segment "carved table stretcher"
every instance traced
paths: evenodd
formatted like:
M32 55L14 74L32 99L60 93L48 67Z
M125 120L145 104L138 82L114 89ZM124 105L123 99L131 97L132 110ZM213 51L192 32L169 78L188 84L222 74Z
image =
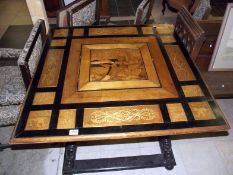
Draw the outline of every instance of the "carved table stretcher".
M67 145L63 170L65 174L99 171L160 166L164 166L168 169L172 169L175 163L171 148L170 140L164 136L195 133L225 131L230 128L224 118L222 113L207 88L194 64L176 36L171 35L169 26L164 28L144 25L145 26L122 26L62 28L53 29L51 36L46 45L36 73L23 106L10 142L12 144L20 144L88 141L148 137L159 137L162 155L141 156L96 160L91 160L87 163L75 160L76 145L72 143Z

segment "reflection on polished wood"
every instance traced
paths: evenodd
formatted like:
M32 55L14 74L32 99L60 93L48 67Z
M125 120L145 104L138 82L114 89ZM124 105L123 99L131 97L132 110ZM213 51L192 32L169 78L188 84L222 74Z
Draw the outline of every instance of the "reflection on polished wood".
M137 124L138 125L142 124L155 123L163 123L163 119L158 105L147 105L145 106L137 106L115 107L99 108L95 108L85 109L84 112L84 120L83 125L85 128L90 127L99 127L112 126L133 125Z
M194 80L196 79L194 75L185 58L182 52L179 47L180 46L174 45L166 45L165 48L167 52L173 66L175 70L177 76L180 82L181 81L189 81Z
M154 34L154 32L153 29L154 31L153 27L142 27L142 30L143 34Z
M47 54L45 62L41 76L39 83L39 87L56 87L58 82L59 74L63 57L64 51L63 49L50 49Z
M162 36L163 35L173 35L174 29L174 25L172 24L156 24L155 27L156 25L156 30L158 33L158 34Z

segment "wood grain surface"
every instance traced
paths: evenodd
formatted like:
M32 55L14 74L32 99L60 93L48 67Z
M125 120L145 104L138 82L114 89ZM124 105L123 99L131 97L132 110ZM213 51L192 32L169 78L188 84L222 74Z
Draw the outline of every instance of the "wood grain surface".
M142 25L142 26L120 27L116 26L106 27L85 27L85 37L83 28L69 28L56 29L52 33L53 37L49 46L45 48L45 53L40 64L43 65L32 84L27 96L28 100L24 103L9 144L19 144L65 142L122 139L198 133L226 131L230 128L223 114L206 87L190 58L185 57L177 42L171 36L174 29L169 25L159 24L155 26ZM61 66L66 69L61 71Z
M45 62L41 76L38 87L56 87L57 85L62 62L64 51L63 49L49 49L48 53L47 54Z
M138 34L137 28L135 27L110 27L106 28L90 28L89 31L89 36L96 36L103 35L101 36L108 35L129 35L136 34L134 35Z
M171 122L174 122L187 121L186 115L182 105L181 103L175 103L171 104L168 104L166 105L168 110L169 116L171 120Z
M74 109L69 109L65 110L60 110L59 113L58 120L57 129L70 129L75 128L76 118L76 110Z
M56 29L54 32L53 37L67 37L68 33L68 29Z
M33 105L38 105L49 104L53 104L54 102L55 96L55 92L37 92L34 97L33 101Z
M45 130L49 128L49 124L51 116L52 111L50 110L42 110L38 111L31 111L29 114L29 115L26 125L25 130Z
M166 45L165 48L167 52L173 66L175 70L177 76L180 81L189 81L194 80L196 79L193 73L184 56L182 52L179 47L180 46L174 45Z

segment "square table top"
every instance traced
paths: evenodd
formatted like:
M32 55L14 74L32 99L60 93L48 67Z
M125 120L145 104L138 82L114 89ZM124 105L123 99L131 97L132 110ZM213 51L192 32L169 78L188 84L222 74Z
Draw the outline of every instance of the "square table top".
M171 135L207 132L225 131L230 128L224 118L223 114L217 105L188 54L177 37L165 24L164 28L147 25L137 26L131 26L99 26L68 28L57 28L53 30L50 38L46 44L34 78L28 91L26 100L23 105L14 131L10 143L16 144L62 142L98 140Z

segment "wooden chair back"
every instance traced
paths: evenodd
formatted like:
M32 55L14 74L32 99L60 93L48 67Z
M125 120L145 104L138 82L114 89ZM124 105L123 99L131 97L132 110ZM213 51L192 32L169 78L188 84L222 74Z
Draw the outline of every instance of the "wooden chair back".
M175 31L174 31L176 35L180 40L183 44L189 54L191 58L195 61L197 57L201 47L205 39L204 32L204 31L199 25L193 18L189 12L186 8L182 7L178 14L176 21L175 27Z
M59 11L57 17L57 21L58 27L78 26L87 26L92 25L99 22L99 9L98 11L99 5L99 0L76 0L63 8Z
M30 83L31 79L34 75L42 52L44 47L47 36L46 35L46 31L45 24L44 20L39 19L35 24L33 27L28 39L19 57L18 62L23 79L26 90L27 89Z
M134 24L138 25L147 23L149 20L153 6L154 2L154 0L143 0L139 5L137 8L135 18Z
M192 15L195 20L198 20L207 19L211 11L211 9L210 0L199 0L199 2L196 7L193 13L193 15Z

